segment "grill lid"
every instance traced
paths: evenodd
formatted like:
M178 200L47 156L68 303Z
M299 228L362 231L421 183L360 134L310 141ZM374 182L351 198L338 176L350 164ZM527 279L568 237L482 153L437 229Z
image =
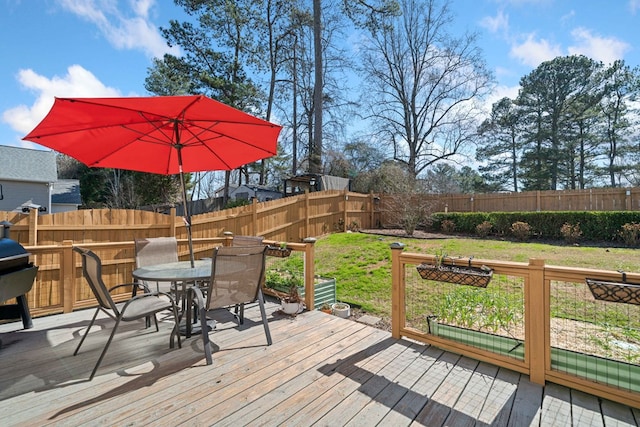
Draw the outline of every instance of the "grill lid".
M13 259L22 257L26 256L28 258L29 254L24 248L24 247L17 242L11 239L7 238L0 238L0 262L4 261L6 257L7 258Z
M14 240L7 238L0 238L0 275L21 269L29 266L29 253L24 248L24 247Z

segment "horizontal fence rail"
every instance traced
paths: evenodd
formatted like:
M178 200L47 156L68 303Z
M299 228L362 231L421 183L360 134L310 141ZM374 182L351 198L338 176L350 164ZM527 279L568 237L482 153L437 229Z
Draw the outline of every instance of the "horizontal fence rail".
M395 338L404 336L526 374L536 383L554 382L640 408L640 284L640 273L627 273L623 278L620 272L547 266L543 260L532 259L528 263L520 263L460 258L441 259L426 254L404 253L402 244L392 244L392 333Z
M130 273L133 262L133 241L137 238L173 236L178 239L181 260L188 256L187 233L183 219L177 216L175 208L167 214L136 210L96 209L40 215L35 208L28 213L16 212L0 212L0 221L11 222L10 237L23 245L32 254L31 261L40 267L35 284L28 297L34 315L45 314L81 308L91 304L89 290L83 286L72 286L72 282L80 281L79 272L64 254L74 245L98 244L104 258L115 263L111 279L115 282L131 281ZM250 205L192 216L192 232L195 257L208 257L213 245L228 232L240 235L261 235L270 240L298 243L309 237L315 237L332 232L393 226L390 212L402 196L363 194L346 191L321 191L259 203L255 201ZM640 209L640 189L600 189L552 192L470 195L427 195L434 211L520 210L569 209Z

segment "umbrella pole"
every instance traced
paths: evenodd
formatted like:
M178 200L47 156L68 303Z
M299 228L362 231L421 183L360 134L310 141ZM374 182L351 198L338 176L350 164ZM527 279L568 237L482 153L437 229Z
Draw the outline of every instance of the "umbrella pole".
M175 147L177 151L179 170L180 180L182 189L183 207L183 219L184 219L187 232L188 241L190 258L191 265L192 269L195 265L193 246L191 228L191 218L189 214L188 208L186 186L184 178L182 163L181 148L179 134L177 127L177 121L175 124L175 131L176 143Z
M191 267L193 268L195 266L194 261L194 255L192 238L191 227L191 219L188 210L188 206L186 198L186 188L183 174L181 166L180 169L180 177L182 189L183 197L183 201L184 219L187 231L188 242L189 248Z

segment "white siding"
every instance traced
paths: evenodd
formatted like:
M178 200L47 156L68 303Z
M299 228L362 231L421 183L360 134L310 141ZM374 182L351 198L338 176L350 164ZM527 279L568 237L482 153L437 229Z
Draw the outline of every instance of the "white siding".
M49 213L50 205L50 196L49 185L44 183L33 183L10 181L0 181L2 188L2 200L0 200L0 211L21 211L23 205L29 203L42 206L47 208L47 213Z

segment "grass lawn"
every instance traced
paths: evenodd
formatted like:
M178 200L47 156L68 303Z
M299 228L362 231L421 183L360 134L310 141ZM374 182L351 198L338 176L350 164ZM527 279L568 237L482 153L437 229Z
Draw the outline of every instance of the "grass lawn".
M435 255L443 252L450 256L472 257L479 259L526 262L531 258L543 258L548 265L555 265L635 272L640 271L640 252L636 249L611 247L573 246L558 244L532 243L521 243L503 240L496 240L455 237L444 239L419 239L395 237L358 233L338 233L320 237L316 243L315 262L316 275L336 278L338 300L346 302L367 312L386 318L391 317L391 252L389 247L392 242L400 242L405 244L405 252L423 253Z

